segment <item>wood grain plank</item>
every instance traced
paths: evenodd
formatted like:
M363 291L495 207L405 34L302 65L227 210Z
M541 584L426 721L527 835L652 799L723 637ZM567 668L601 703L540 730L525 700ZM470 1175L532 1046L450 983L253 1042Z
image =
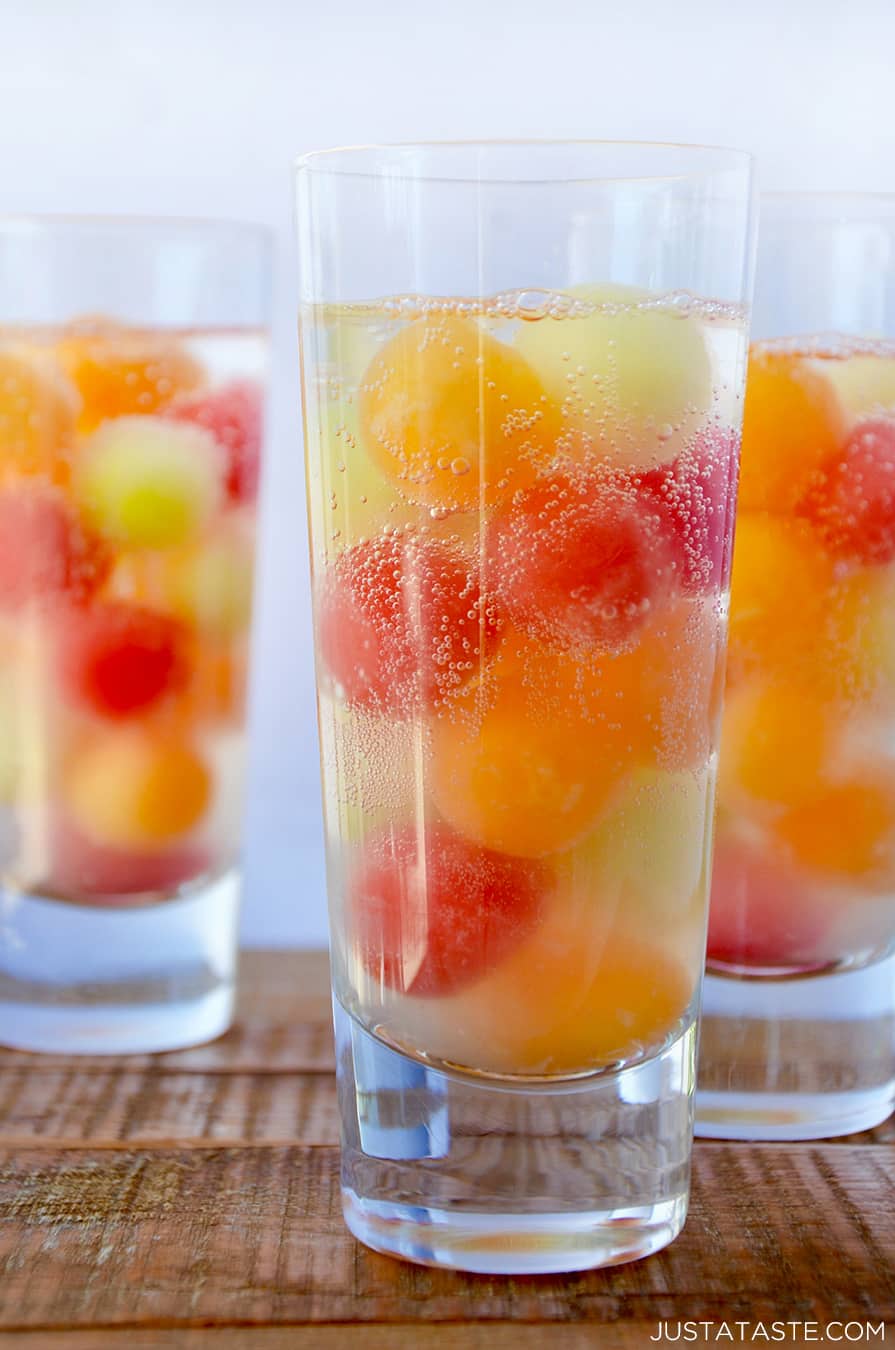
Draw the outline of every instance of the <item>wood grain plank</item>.
M362 1346L369 1350L545 1350L544 1324L487 1323L408 1325L335 1324L296 1325L277 1327L204 1327L191 1329L119 1330L108 1328L55 1332L42 1329L0 1335L0 1350L344 1350ZM549 1350L642 1350L656 1334L656 1322L603 1324L598 1327L554 1324L549 1330Z
M240 1143L330 1145L338 1143L339 1127L335 1079L332 1074L208 1073L169 1071L153 1064L141 1072L120 1069L83 1071L74 1062L69 1069L0 1068L0 1145L55 1148L76 1147L236 1145Z
M245 951L240 959L239 992L235 1025L226 1035L208 1044L160 1055L106 1056L78 1056L31 1054L0 1047L0 1068L67 1068L75 1062L82 1072L107 1072L112 1068L137 1072L155 1064L185 1071L208 1072L331 1072L334 1066L328 959L325 951L259 951Z
M341 1221L336 1149L291 1147L141 1151L2 1151L0 1161L0 1330L211 1324L392 1323L471 1321L576 1323L721 1318L895 1318L892 1217L895 1206L895 1150L883 1145L714 1145L696 1150L691 1217L681 1237L667 1250L631 1266L560 1277L491 1278L416 1267L371 1253L351 1240Z

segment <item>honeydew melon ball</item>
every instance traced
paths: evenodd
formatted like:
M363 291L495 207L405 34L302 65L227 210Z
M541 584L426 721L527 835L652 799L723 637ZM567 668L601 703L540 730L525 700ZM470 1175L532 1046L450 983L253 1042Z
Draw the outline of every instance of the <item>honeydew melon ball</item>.
M895 409L895 358L869 355L856 355L844 360L828 360L818 363L817 368L832 384L847 415L857 417L886 409Z
M75 492L82 507L105 536L122 546L138 548L165 548L190 542L213 516L222 498L224 465L220 448L208 431L152 417L124 417L103 424L83 447L75 473Z
M632 905L646 907L663 921L675 922L683 915L704 904L708 881L707 857L711 830L711 771L677 772L643 769L631 773L612 810L563 862L563 870L573 882L593 895L617 901L622 912L630 912Z
M549 318L520 325L515 344L542 381L548 395L562 410L570 452L577 457L590 449L604 456L608 453L620 467L649 468L669 460L705 422L712 398L712 366L702 326L692 311L677 311L672 307L643 307L651 294L639 288L617 285L583 285L570 288L570 294L594 308L584 316L557 320Z
M253 541L250 531L230 526L216 530L206 541L175 552L171 555L164 589L171 608L179 616L197 627L201 632L222 638L232 637L247 630L251 617L253 593Z

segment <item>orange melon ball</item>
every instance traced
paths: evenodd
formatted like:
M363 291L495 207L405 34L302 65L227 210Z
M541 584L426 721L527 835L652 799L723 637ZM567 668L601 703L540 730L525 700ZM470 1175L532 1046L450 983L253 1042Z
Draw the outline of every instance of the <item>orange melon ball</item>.
M662 1044L684 1016L696 985L697 971L663 944L661 934L642 934L616 914L601 912L599 895L570 893L559 896L552 910L521 948L514 952L451 1013L457 1028L465 1032L467 1061L497 1072L524 1074L566 1074L582 1072L640 1056Z
M811 663L822 654L819 638L827 619L829 590L834 584L834 568L806 522L791 518L745 513L738 518L735 538L730 613L728 675L731 683L756 673L790 673L793 669Z
M19 346L0 347L0 475L5 478L21 475L45 474L56 483L64 483L68 478L67 458L74 436L79 407L78 393L49 355Z
M672 771L699 769L716 749L719 737L723 689L724 623L716 603L678 598L656 614L642 633L638 645L623 664L627 681L638 686L641 708L640 719L631 719L627 728L634 739L639 761L644 765Z
M212 786L211 775L199 753L180 741L167 741L129 732L98 736L86 742L74 753L65 773L63 789L70 815L86 835L98 842L124 848L148 848L161 846L188 833L202 819L210 802Z
M549 650L535 640L516 635L506 640L504 657L462 702L462 712L432 720L430 786L439 811L459 832L492 849L532 858L567 848L590 829L610 803L632 758L625 740L625 689L612 681L602 685L587 663Z
M796 685L771 683L746 685L729 697L725 711L720 764L721 786L725 801L738 794L779 805L794 806L817 797L829 775L831 761L836 749L840 719L836 707L813 697L811 693Z
M803 355L752 347L746 385L739 493L739 510L766 510L785 513L793 508L801 498L818 468L839 449L846 430L845 416L832 384Z
M182 344L168 335L129 328L107 320L85 321L78 324L59 344L57 350L60 361L79 392L83 404L77 426L82 434L91 432L107 419L156 412L178 396L194 390L204 382L204 371L199 363Z
M223 723L241 725L246 715L248 676L248 653L242 643L205 641L196 644L193 655L191 680L179 701L179 711L185 720L212 724Z
M788 845L800 863L817 871L857 880L876 879L890 884L895 876L895 781L869 778L830 786L818 797L793 807L774 824L775 834Z
M361 435L365 449L409 498L433 508L464 511L488 504L534 480L536 465L549 462L562 427L556 407L550 403L537 376L524 359L509 346L494 339L473 319L440 315L421 318L399 331L372 359L361 382L359 410Z

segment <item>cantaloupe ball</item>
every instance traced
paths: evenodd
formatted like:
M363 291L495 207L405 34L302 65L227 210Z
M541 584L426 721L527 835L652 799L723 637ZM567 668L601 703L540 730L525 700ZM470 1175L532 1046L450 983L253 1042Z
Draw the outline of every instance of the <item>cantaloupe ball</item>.
M791 511L804 496L819 468L838 452L847 430L847 420L833 385L812 361L796 353L759 347L752 347L747 374L738 500L740 511L765 510L781 514Z
M549 397L562 409L567 448L576 458L589 449L623 467L648 469L670 460L707 419L712 397L711 362L701 323L693 314L679 314L671 307L649 306L650 294L638 288L615 285L573 287L569 293L594 308L587 316L557 320L549 318L521 324L515 343L542 381Z
M459 832L493 850L536 858L570 847L583 837L609 806L633 757L625 735L625 704L615 681L592 678L589 664L549 649L535 640L519 636L507 642L503 664L495 663L485 681L469 695L473 706L453 716L443 715L431 721L430 787L439 811Z
M402 1031L434 1055L486 1071L522 1075L575 1074L640 1057L659 1047L681 1024L695 989L702 943L693 944L692 962L674 951L659 932L644 932L620 914L606 913L591 891L557 892L551 908L524 943L485 979L458 997L435 1001L414 1000L410 1008L395 1010L408 1024Z
M80 320L57 346L58 358L80 394L81 401L78 428L82 434L89 433L106 420L134 414L150 414L165 406L178 396L197 388L204 380L203 368L182 343L169 335L127 327L106 319Z
M183 544L192 539L214 514L222 497L223 464L220 449L210 434L196 427L148 417L125 417L104 424L83 446L76 469L74 487L81 506L104 536L125 547L162 548Z
M730 683L755 673L786 673L824 659L821 638L829 608L828 598L835 581L834 565L807 522L792 517L768 515L762 512L740 512L736 528L731 591L728 670Z
M865 880L890 887L895 877L895 777L890 773L884 776L878 773L828 786L822 794L796 805L775 822L773 827L777 836L786 843L799 863L815 871L858 882Z
M77 391L48 353L20 345L0 346L0 477L43 474L55 482L65 482L68 476L68 455L73 441L80 402Z
M725 802L744 796L775 805L796 806L817 797L831 777L841 730L841 712L831 703L819 700L800 685L771 682L745 685L730 694L725 709L721 754L721 785Z
M64 773L63 795L72 818L85 833L97 842L127 849L160 847L189 833L201 820L211 800L212 782L210 772L199 752L181 741L167 741L136 732L98 734L74 751Z
M462 511L496 503L533 480L537 465L552 461L560 426L538 377L518 350L493 338L475 319L433 314L411 322L378 350L364 374L359 392L360 432L365 450L409 499L437 510Z

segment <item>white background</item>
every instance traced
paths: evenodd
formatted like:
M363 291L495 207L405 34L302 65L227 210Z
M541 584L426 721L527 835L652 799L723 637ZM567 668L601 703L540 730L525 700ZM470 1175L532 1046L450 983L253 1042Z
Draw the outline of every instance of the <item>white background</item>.
M308 148L373 140L558 136L679 140L738 145L758 153L763 186L895 191L895 0L447 0L114 0L0 0L0 211L143 212L235 217L267 222L277 231L278 262L272 451L264 498L265 535L256 669L244 935L247 942L320 942L326 937L312 685L294 306L290 161Z

